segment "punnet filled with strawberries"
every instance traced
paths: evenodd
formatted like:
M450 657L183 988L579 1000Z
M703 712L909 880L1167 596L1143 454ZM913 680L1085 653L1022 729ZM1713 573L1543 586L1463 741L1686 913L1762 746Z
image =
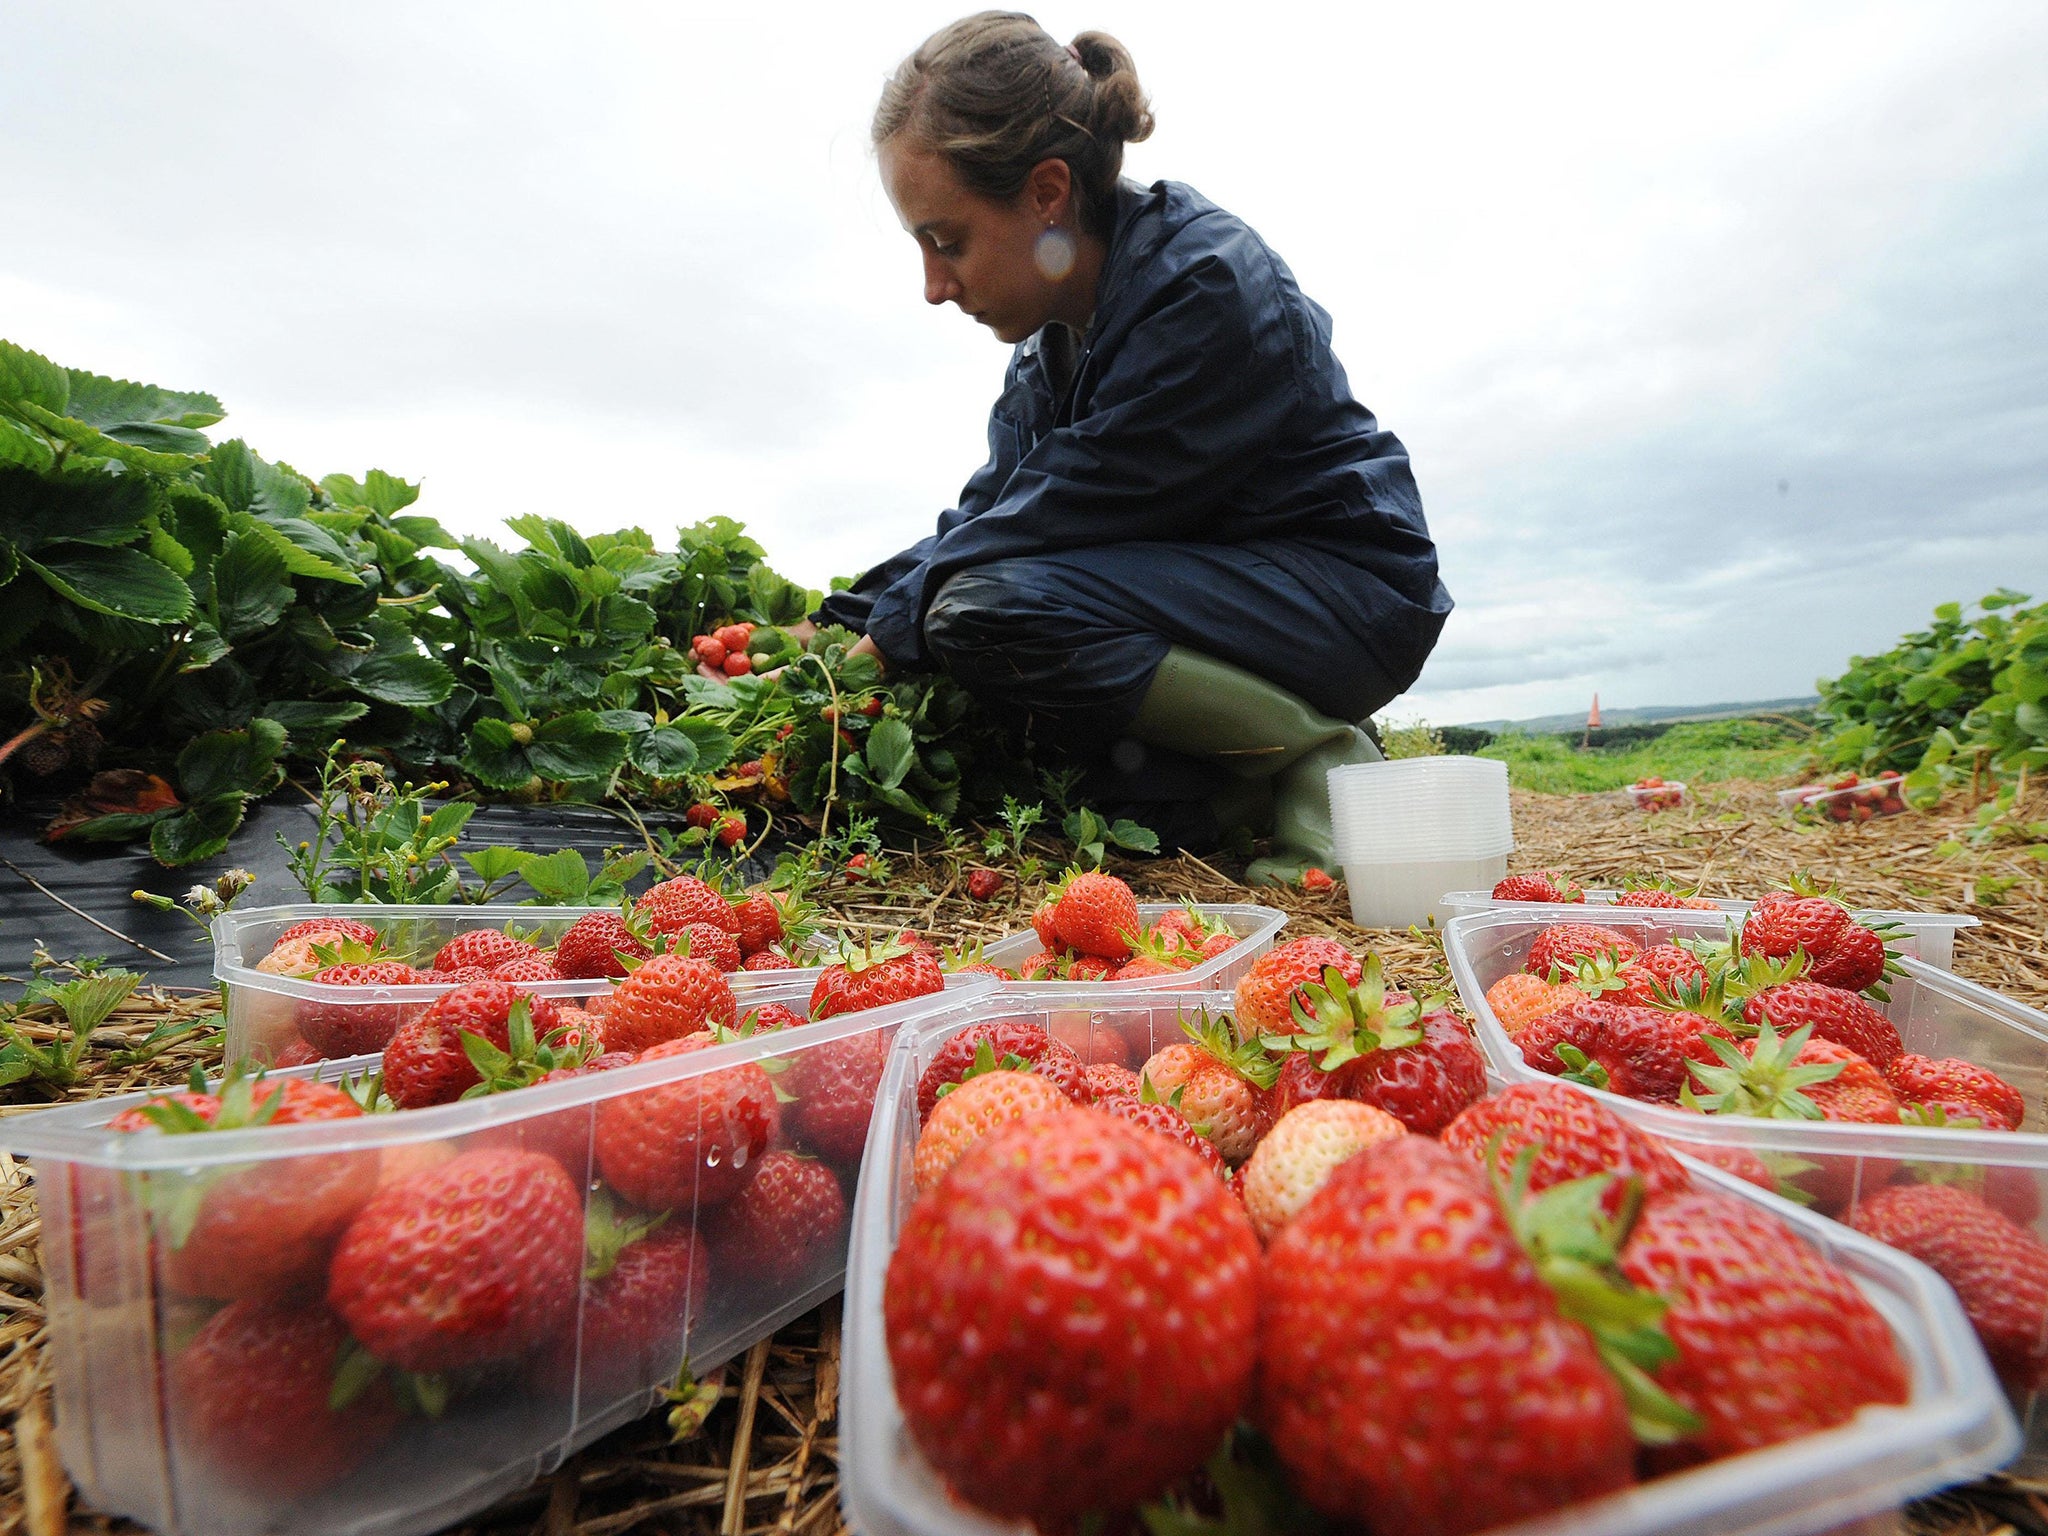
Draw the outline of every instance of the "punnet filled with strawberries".
M657 953L617 983L605 1013L581 1011L494 976L455 985L400 1027L378 1058L195 1081L187 1090L104 1098L8 1119L0 1141L33 1160L40 1201L53 1384L62 1460L93 1505L174 1533L436 1531L548 1470L566 1454L690 1382L834 1292L843 1280L848 1211L888 1046L906 1020L994 988L977 977L943 991L929 953L793 984L737 1010L726 979L704 961ZM886 966L921 990L892 1002Z
M563 1004L582 1004L660 953L706 961L742 997L794 980L813 981L843 948L826 939L808 905L762 891L736 898L714 883L688 875L663 881L620 907L292 906L229 911L214 922L215 975L226 987L227 1059L289 1065L380 1051L399 1026L452 986L489 978L509 981Z
M1560 870L1536 869L1504 877L1490 889L1445 894L1441 903L1453 917L1506 905L1618 906L1625 908L1698 910L1742 915L1755 903L1750 899L1708 898L1687 886L1649 876L1629 877L1612 887L1586 886ZM1887 909L1854 911L1852 915L1863 925L1886 931L1886 942L1896 955L1946 969L1952 968L1956 932L1981 926L1981 919L1972 915ZM1801 895L1828 894L1824 888L1804 876L1795 875L1787 888Z
M2048 1378L2048 1016L1973 983L1889 953L1884 938L1826 898L1780 893L1737 918L1683 911L1605 910L1596 921L1563 921L1510 910L1460 916L1446 931L1447 957L1493 1070L1510 1082L1563 1081L1635 1122L1928 1263L1954 1286L2001 1377L2023 1407L2032 1408Z
M867 1536L971 1536L1018 1530L1358 1530L1389 1533L1822 1530L2004 1462L2020 1436L1952 1293L1921 1264L1673 1149L1566 1083L1488 1084L1465 1026L1448 1009L1389 987L1380 963L1325 940L1298 940L1269 954L1229 993L1075 989L1061 998L998 996L933 1013L901 1034L884 1075L856 1208L848 1280L841 1476L849 1521Z
M1252 904L1141 903L1125 880L1099 871L1069 870L1032 913L1032 928L987 944L979 958L1008 981L1026 987L1077 983L1208 989L1231 987L1251 962L1271 948L1274 936L1287 921L1284 911Z

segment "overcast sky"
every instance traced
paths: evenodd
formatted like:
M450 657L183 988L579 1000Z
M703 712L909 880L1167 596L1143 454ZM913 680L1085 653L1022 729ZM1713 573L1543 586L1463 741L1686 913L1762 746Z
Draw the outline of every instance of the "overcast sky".
M1355 391L1409 446L1457 609L1421 682L1392 712L1446 722L1572 709L1784 696L2001 581L2048 596L2048 7L2038 5L1207 6L1095 0L1035 12L1056 36L1105 28L1131 47L1160 121L1126 171L1188 181L1259 229L1328 311ZM743 518L785 571L818 586L921 537L975 467L1007 352L956 310L923 305L917 256L878 189L864 126L886 72L957 5L116 4L90 0L10 0L0 70L9 229L0 244L0 335L79 367L220 395L231 433L313 475L378 467L426 482L421 509L466 534L539 510L593 532L636 523L657 535L714 512Z

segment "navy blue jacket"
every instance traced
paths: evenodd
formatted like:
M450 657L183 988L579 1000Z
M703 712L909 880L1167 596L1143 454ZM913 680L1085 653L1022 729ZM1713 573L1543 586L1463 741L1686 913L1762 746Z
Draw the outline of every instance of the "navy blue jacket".
M820 617L869 633L891 665L916 666L928 660L921 625L934 594L954 572L1002 559L1131 542L1250 544L1326 599L1332 616L1400 688L1416 677L1450 610L1405 449L1355 398L1332 351L1329 315L1302 294L1288 268L1245 223L1178 182L1119 187L1117 220L1098 288L1096 313L1064 390L1045 329L1017 346L989 425L989 458L930 537L866 573L850 591L827 598Z

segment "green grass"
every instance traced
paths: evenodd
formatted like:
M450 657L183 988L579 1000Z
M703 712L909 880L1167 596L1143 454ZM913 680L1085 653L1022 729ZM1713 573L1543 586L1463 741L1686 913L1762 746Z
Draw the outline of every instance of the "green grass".
M1581 750L1564 737L1505 735L1477 755L1507 762L1513 786L1548 794L1612 791L1651 774L1697 786L1737 779L1764 781L1799 774L1810 752L1813 731L1800 723L1772 719L1740 719L1679 724L1652 740L1609 749Z

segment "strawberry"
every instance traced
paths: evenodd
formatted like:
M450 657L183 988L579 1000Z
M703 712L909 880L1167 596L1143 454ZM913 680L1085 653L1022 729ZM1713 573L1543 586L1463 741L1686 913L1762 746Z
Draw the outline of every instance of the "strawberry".
M879 1008L943 990L944 977L935 953L928 947L915 947L894 940L878 946L844 950L836 964L825 967L814 986L809 1005L812 1018L820 1020L846 1013Z
M261 974L308 979L333 961L333 950L324 945L317 945L317 941L340 937L336 935L317 933L281 941L256 962L254 969ZM361 946L352 946L367 955L371 952ZM322 951L331 957L323 960Z
M777 949L761 949L744 958L741 969L747 972L761 972L797 969L796 963L786 954Z
M1335 887L1336 881L1327 871L1312 866L1304 870L1300 880L1300 885L1305 892L1312 894L1326 893Z
M1087 1065L1082 1075L1079 1092L1080 1103L1099 1103L1107 1097L1122 1095L1137 1098L1141 1092L1142 1082L1137 1072L1127 1066L1109 1062Z
M507 982L526 983L563 980L563 976L547 951L536 950L533 954L516 957L493 969L490 974L493 979Z
M1742 1006L1743 1019L1753 1027L1767 1021L1782 1034L1803 1025L1810 1026L1815 1038L1831 1040L1862 1056L1881 1072L1887 1071L1903 1049L1897 1026L1857 993L1807 980L1796 980L1769 986L1749 997Z
M739 919L733 906L715 886L693 876L678 876L652 886L635 902L635 909L644 916L652 933L676 935L689 923L706 922L732 933L738 933Z
M1213 959L1239 944L1240 936L1233 931L1221 931L1210 934L1203 942L1199 951L1199 958L1204 961Z
M1407 994L1386 989L1378 955L1369 955L1356 989L1341 982L1306 988L1307 1005L1295 1004L1298 1032L1266 1039L1307 1055L1332 1086L1329 1092L1312 1093L1311 1097L1339 1096L1380 1107L1418 1134L1435 1135L1465 1107L1485 1093L1485 1061L1463 1023L1444 1007L1427 1011ZM1274 1113L1283 1113L1295 1102L1290 1091L1282 1092L1277 1084Z
M718 627L712 632L713 638L729 652L746 648L752 636L754 626L749 623L734 623Z
M1299 1104L1280 1117L1258 1144L1238 1175L1244 1206L1261 1241L1267 1243L1296 1215L1340 1163L1379 1141L1406 1134L1405 1126L1381 1109L1353 1101L1330 1099Z
M1573 922L1550 925L1537 934L1525 960L1524 969L1533 976L1548 977L1553 969L1567 977L1575 971L1579 960L1610 955L1618 966L1634 959L1639 952L1639 946L1624 934L1612 929L1592 924Z
M1852 920L1825 955L1816 958L1808 979L1818 983L1839 987L1854 992L1862 992L1881 987L1893 957L1888 951L1883 935Z
M742 969L743 957L735 934L714 924L703 922L686 923L678 932L664 936L671 951L704 961L722 974L729 974Z
M1327 971L1335 970L1347 984L1357 985L1362 975L1361 963L1337 940L1313 935L1282 944L1256 959L1236 984L1235 1016L1246 1035L1284 1034L1297 1028L1292 1012L1295 1002L1305 997L1305 988L1325 981Z
M401 1025L419 1012L422 1005L322 997L295 999L294 1018L300 1037L324 1057L339 1058L381 1050ZM335 964L315 972L312 980L339 988L381 988L419 985L443 978L428 976L403 961Z
M721 846L730 848L742 841L746 835L746 822L743 815L736 811L728 811L722 815L713 827L714 836ZM726 669L730 675L739 675L745 672L750 664L745 656L727 659ZM735 668L736 660L748 664Z
M986 1070L969 1069L971 1074L940 1098L918 1136L912 1165L917 1190L930 1191L972 1143L988 1132L1030 1114L1072 1109L1075 1102L1045 1079L1029 1071L1000 1069L989 1051Z
M1667 1149L1709 1164L1770 1193L1794 1196L1781 1186L1770 1166L1760 1154L1749 1148L1731 1144L1671 1140L1662 1138Z
M1076 983L1097 982L1109 979L1113 974L1117 974L1120 968L1115 962L1096 956L1083 954L1072 961L1067 968L1065 979Z
M1584 903L1584 890L1577 883L1548 869L1509 876L1495 884L1490 893L1493 900L1556 903Z
M1847 1275L1829 1264L1776 1216L1718 1191L1700 1190L1649 1202L1623 1248L1622 1271L1629 1279L1668 1298L1664 1324L1677 1356L1653 1370L1654 1380L1702 1422L1697 1430L1666 1455L1677 1462L1735 1454L1845 1423L1865 1404L1906 1402L1910 1382L1884 1318Z
M1658 1006L1686 987L1705 988L1709 979L1706 966L1690 951L1672 943L1660 943L1643 950L1637 957L1617 967L1615 974L1622 984L1616 1000L1644 1007Z
M1040 951L1027 956L1018 962L1016 969L1017 979L1023 981L1053 981L1065 979L1065 971L1068 963L1063 955L1050 951Z
M745 650L734 650L727 653L722 663L722 669L730 677L745 676L752 672L752 658Z
M172 1432L180 1452L206 1467L210 1476L268 1501L286 1501L334 1483L352 1471L397 1428L402 1415L390 1385L367 1356L353 1350L347 1331L332 1313L320 1305L244 1299L217 1311L168 1363Z
M431 1169L378 1189L344 1232L329 1273L328 1301L369 1353L403 1371L436 1372L513 1358L537 1346L574 1321L582 1266L583 1205L578 1191L556 1161L536 1153L473 1149Z
M1636 1176L1649 1200L1689 1189L1690 1177L1656 1138L1628 1123L1590 1096L1562 1084L1524 1082L1466 1108L1442 1131L1441 1144L1503 1180L1508 1179L1523 1148L1533 1149L1534 1157L1526 1176L1526 1188L1533 1194L1567 1181L1605 1173Z
M735 931L741 956L750 956L765 949L784 936L783 910L774 897L767 892L758 892L733 905L738 926Z
M643 961L615 986L604 1016L603 1035L607 1049L639 1052L663 1042L687 1037L714 1025L731 1026L737 1009L732 989L723 974L706 961L681 954L662 953Z
M533 1116L475 1134L468 1139L467 1146L487 1145L543 1153L558 1161L580 1189L589 1185L593 1115L593 1106L586 1104L548 1114ZM547 1070L537 1080L543 1084L571 1080L632 1065L637 1058L626 1053L601 1053Z
M1253 1375L1258 1243L1237 1201L1195 1154L1100 1111L1083 1109L1027 1119L982 1138L910 1212L888 1267L883 1303L885 1336L906 1428L928 1462L960 1497L988 1513L1051 1527L1076 1521L1089 1510L1137 1504L1198 1467L1246 1403Z
M1647 1102L1677 1104L1690 1083L1693 1064L1715 1062L1713 1040L1733 1041L1733 1034L1725 1027L1694 1014L1588 999L1538 1018L1515 1038L1526 1063L1534 1069Z
M760 1159L780 1129L780 1108L769 1073L758 1063L742 1063L604 1100L598 1105L593 1142L600 1172L617 1192L647 1211L694 1207L702 1211L733 1198L757 1172ZM653 1045L640 1054L641 1063L692 1053L718 1043L710 1032Z
M376 1185L377 1159L374 1153L334 1152L243 1164L221 1164L150 1174L137 1187L152 1216L162 1283L175 1293L225 1300L282 1297L315 1284L336 1239ZM107 1128L119 1133L187 1135L359 1117L361 1107L340 1088L303 1079L250 1077L232 1071L214 1095L195 1087L124 1110L110 1120Z
M1851 1226L1929 1265L1952 1286L1995 1369L2022 1396L2048 1384L2048 1243L1969 1191L1952 1184L1928 1183L1888 1186L1858 1202L1845 1216Z
M646 959L652 952L626 914L614 911L595 911L581 917L561 937L556 946L556 969L566 978L622 977L628 973L628 959Z
M551 1337L534 1358L528 1375L540 1391L561 1396L575 1388L587 1410L674 1380L685 1354L687 1335L705 1313L710 1294L712 1267L707 1246L686 1222L619 1212L601 1185L587 1197L583 1296L576 1321Z
M1887 972L1896 970L1895 956L1887 949L1886 939L1897 936L1898 929L1873 930L1858 923L1841 904L1825 896L1772 892L1757 901L1742 922L1740 943L1742 954L1784 958L1799 950L1811 960L1808 979L1854 991L1872 991L1882 997L1882 985Z
M726 648L713 635L700 635L693 638L691 644L692 653L700 664L721 670L728 654Z
M1567 983L1554 983L1518 970L1502 976L1485 993L1486 1003L1503 1029L1512 1039L1536 1019L1580 1000L1585 995Z
M495 973L483 966L464 966L445 972L426 974L429 981L451 986L468 984L491 979Z
M504 932L492 929L476 929L457 934L437 951L432 962L432 970L439 974L471 966L480 966L490 972L510 960L538 952L538 946Z
M1149 1080L1157 1096L1173 1100L1194 1126L1216 1144L1225 1161L1234 1167L1244 1162L1270 1122L1266 1094L1278 1076L1279 1064L1256 1040L1241 1040L1229 1015L1214 1016L1199 1008L1193 1018L1182 1017L1181 1026L1188 1040L1155 1053L1140 1071L1141 1080Z
M1469 1163L1426 1137L1404 1135L1379 1142L1341 1163L1267 1248L1260 1275L1260 1362L1255 1417L1303 1499L1323 1513L1350 1520L1369 1510L1374 1529L1411 1534L1479 1530L1622 1488L1633 1480L1634 1443L1627 1404L1583 1327L1564 1318L1480 1174Z
M769 1003L755 1007L742 1016L737 1027L739 1033L743 1035L802 1027L812 1022L806 1015L782 1003Z
M720 814L718 808L708 803L699 802L691 805L685 813L685 819L688 825L694 828L709 830L716 822Z
M1214 1143L1191 1124L1180 1109L1148 1092L1142 1083L1130 1091L1104 1093L1095 1100L1095 1107L1155 1134L1163 1135L1194 1152L1207 1168L1221 1180L1228 1181L1231 1175Z
M1687 1102L1712 1112L1790 1119L1813 1118L1859 1123L1898 1124L1899 1101L1881 1074L1863 1057L1836 1042L1813 1036L1811 1025L1805 1025L1780 1038L1766 1022L1755 1038L1743 1042L1739 1050L1716 1039L1708 1041L1723 1063L1718 1067L1696 1067L1692 1075L1711 1092L1687 1096Z
M329 947L341 943L353 943L373 952L381 942L381 933L367 922L345 917L326 916L304 920L289 926L277 936L272 945L272 953L281 946L303 939Z
M928 1121L944 1086L962 1082L986 1042L991 1060L1000 1064L1013 1055L1072 1099L1079 1099L1083 1064L1072 1049L1051 1037L1041 1025L1021 1020L1005 1019L974 1023L938 1046L917 1085L920 1125Z
M891 1041L887 1031L868 1030L805 1047L790 1058L790 1067L781 1086L790 1099L783 1108L791 1137L804 1149L844 1169L857 1170L865 1147L876 1094Z
M551 999L531 997L508 982L493 979L452 988L395 1035L384 1053L384 1091L401 1110L453 1102L481 1084L483 1076L471 1052L483 1044L503 1053L510 1050L514 1005L526 1005L533 1037L544 1037L561 1027L559 1016Z
M762 1158L758 1173L735 1198L712 1213L706 1230L718 1272L733 1282L755 1287L768 1294L795 1294L822 1277L821 1269L843 1270L846 1251L847 1205L838 1180L826 1164L778 1149Z
M1148 932L1161 939L1197 952L1212 930L1204 916L1192 901L1184 901L1181 907L1170 910L1158 919Z
M1133 937L1143 929L1135 896L1126 881L1098 872L1081 872L1068 875L1052 914L1052 924L1059 941L1087 955L1118 962L1129 957Z
M1064 947L1053 918L1061 887L1055 887L1053 893L1045 898L1034 910L1031 917L1031 925L1045 951L1056 952Z
M1959 1058L1932 1059L1915 1053L1900 1052L1885 1070L1891 1088L1904 1105L1941 1106L1948 1121L1974 1117L1987 1129L2014 1131L2019 1130L2026 1114L2025 1100L2016 1088L1991 1071Z
M968 877L968 892L970 899L980 902L990 901L1002 890L1006 878L1001 871L984 868L977 868L970 871Z
M1617 907L1668 910L1685 909L1689 904L1688 898L1675 891L1656 886L1647 886L1623 890L1617 894L1612 904ZM1707 902L1705 907L1712 908L1713 903Z

